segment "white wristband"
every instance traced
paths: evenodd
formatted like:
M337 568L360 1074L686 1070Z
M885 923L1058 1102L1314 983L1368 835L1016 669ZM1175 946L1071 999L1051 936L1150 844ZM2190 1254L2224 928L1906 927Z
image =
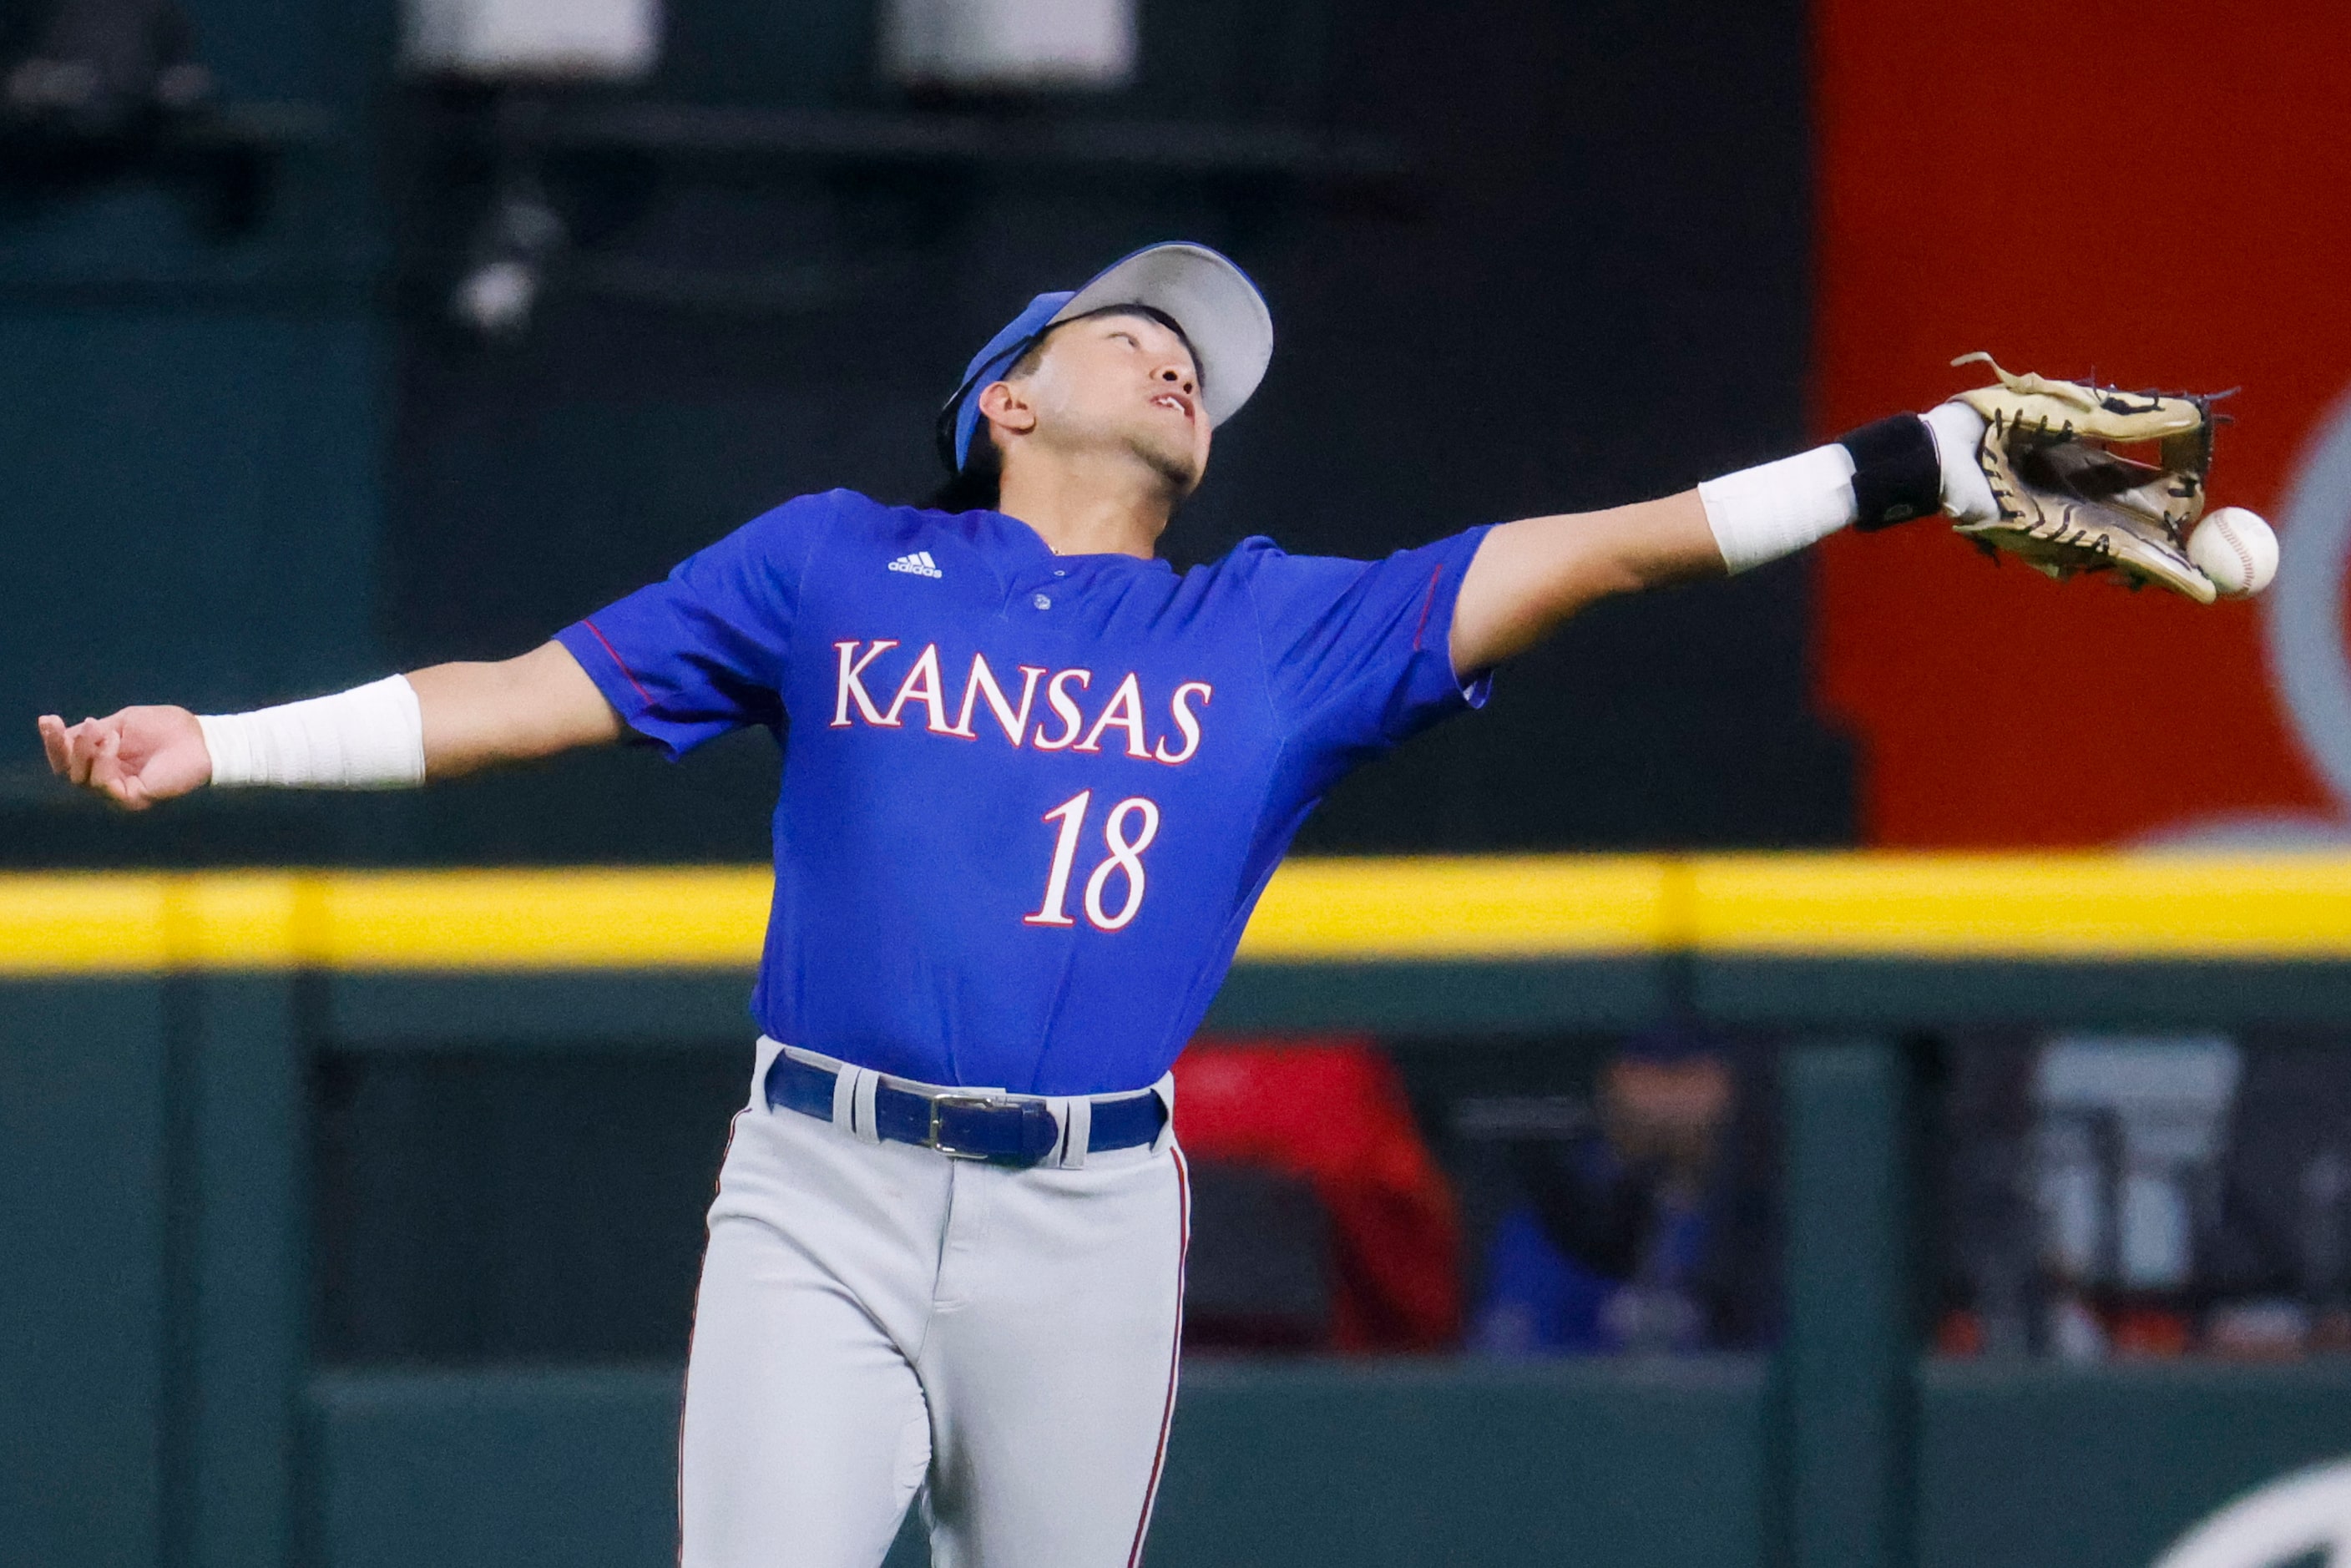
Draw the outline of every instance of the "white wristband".
M1855 518L1853 457L1843 444L1831 444L1789 457L1701 483L1697 488L1722 558L1729 572L1738 573L1808 546L1851 524Z
M218 787L261 785L342 789L401 788L422 784L426 774L421 707L414 690L403 676L397 675L342 693L244 714L198 716L213 768L212 784Z

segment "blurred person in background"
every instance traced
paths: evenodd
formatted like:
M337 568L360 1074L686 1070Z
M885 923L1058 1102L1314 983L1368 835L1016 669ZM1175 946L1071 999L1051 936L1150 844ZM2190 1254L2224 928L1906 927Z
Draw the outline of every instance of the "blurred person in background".
M1521 1142L1513 1163L1522 1198L1500 1218L1486 1251L1487 1291L1470 1333L1472 1348L1495 1355L1687 1352L1751 1343L1760 1331L1761 1286L1754 1260L1753 1184L1742 1181L1730 1155L1731 1128L1740 1107L1739 1080L1724 1041L1671 1024L1630 1039L1601 1070L1595 1121L1565 1140Z
M1178 1134L1194 1162L1195 1240L1186 1275L1186 1344L1336 1350L1348 1353L1437 1351L1457 1347L1461 1334L1460 1230L1452 1186L1419 1130L1399 1069L1371 1040L1353 1038L1256 1040L1202 1038L1188 1047L1176 1067ZM1274 1173L1303 1183L1322 1223L1301 1262L1321 1274L1322 1313L1310 1327L1283 1340L1236 1332L1232 1250L1250 1245L1299 1247L1299 1240L1227 1197L1233 1174L1245 1171Z

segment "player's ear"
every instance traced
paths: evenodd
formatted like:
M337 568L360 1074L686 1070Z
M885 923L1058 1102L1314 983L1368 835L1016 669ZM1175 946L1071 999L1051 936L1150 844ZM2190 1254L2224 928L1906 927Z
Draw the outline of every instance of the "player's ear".
M1013 382L998 380L980 391L978 405L980 413L995 424L1015 434L1026 434L1035 427L1037 421L1036 410L1020 387Z

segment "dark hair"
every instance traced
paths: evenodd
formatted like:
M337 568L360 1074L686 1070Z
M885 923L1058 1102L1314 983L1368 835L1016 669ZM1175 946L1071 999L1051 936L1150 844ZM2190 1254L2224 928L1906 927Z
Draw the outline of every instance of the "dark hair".
M983 419L974 433L971 447L961 471L948 476L933 494L927 504L933 509L953 513L998 509L1001 497L1002 454L987 421Z
M948 512L998 509L1001 498L1002 451L995 438L991 423L983 416L975 429L972 443L960 471L949 475L926 502L930 508ZM1076 321L1111 314L1131 314L1149 319L1175 333L1193 357L1196 371L1198 354L1178 323L1165 312L1143 304L1113 305L1071 319ZM1033 373L1040 362L1045 342L1055 329L1071 322L1060 322L1036 336L1008 368L991 380L1009 380ZM959 399L942 413L942 428L951 430L950 414L960 406ZM967 388L966 395L977 396L987 382L981 382Z

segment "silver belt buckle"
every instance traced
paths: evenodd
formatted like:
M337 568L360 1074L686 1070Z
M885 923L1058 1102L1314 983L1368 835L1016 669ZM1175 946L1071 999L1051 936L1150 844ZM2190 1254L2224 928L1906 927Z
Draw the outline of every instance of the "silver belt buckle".
M924 1145L951 1158L983 1161L996 1157L988 1153L960 1148L945 1142L941 1131L941 1111L943 1106L951 1105L985 1109L1012 1107L1016 1103L1008 1097L979 1094L942 1094L930 1098L928 1135Z

